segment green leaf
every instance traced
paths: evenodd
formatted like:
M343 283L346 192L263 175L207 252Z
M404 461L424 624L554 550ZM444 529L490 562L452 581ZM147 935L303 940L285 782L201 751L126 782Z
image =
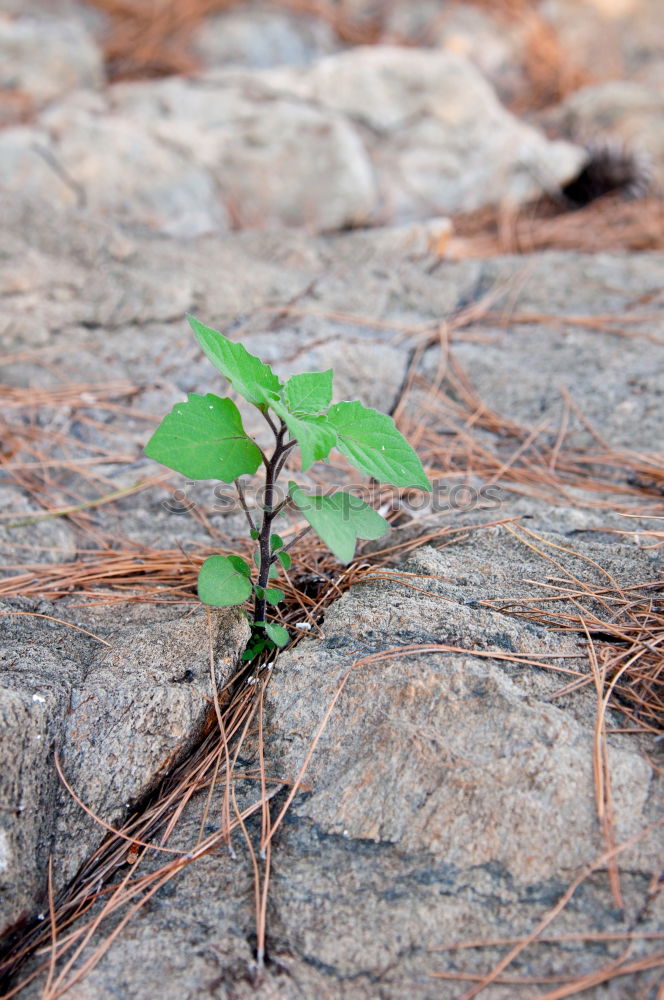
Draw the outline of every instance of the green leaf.
M198 593L201 601L206 604L218 607L223 607L241 604L249 597L252 591L252 584L245 574L236 568L230 558L219 556L214 556L207 559L203 564L200 571L198 581Z
M294 413L305 413L314 414L326 409L330 406L332 398L332 391L333 371L330 369L324 372L317 373L294 375L285 383L284 398L289 410Z
M283 548L284 543L282 538L277 534L272 534L270 537L270 546L272 551L278 549Z
M336 432L328 424L327 419L324 415L316 416L309 415L295 416L289 411L279 396L272 393L266 393L264 397L266 402L284 421L290 433L298 442L301 458L302 471L306 471L314 462L325 459L337 442Z
M277 558L285 570L289 569L292 563L291 556L287 552L281 551L277 553Z
M338 403L329 410L327 419L338 435L337 447L360 471L381 481L400 487L417 487L427 490L432 489L417 454L396 428L392 418L373 409L364 407L359 401Z
M294 482L289 482L290 496L308 522L337 558L342 562L347 563L351 561L354 555L357 538L374 539L381 537L389 530L389 523L367 504L359 498L343 492L339 492L329 496L306 495Z
M244 430L239 410L232 400L211 394L203 395L189 394L187 403L178 403L163 420L145 447L145 455L194 480L215 479L230 483L242 474L254 474L261 462L261 451Z
M248 577L252 574L249 565L240 557L232 555L227 557L228 560L237 571Z
M282 647L286 646L290 639L287 629L277 624L270 623L265 625L265 629L269 637L277 646Z
M220 333L204 325L190 315L188 319L199 344L209 359L225 376L237 391L249 402L261 408L266 405L261 389L270 392L278 392L280 388L280 381L269 366L261 362L259 358L249 353L243 345L233 342Z
M261 586L255 583L254 587L254 591L257 597L261 600L265 597L265 589Z
M256 540L260 537L260 534L258 530L254 528L250 528L250 535L251 539Z
M322 416L296 418L291 415L288 419L284 418L290 433L297 439L300 452L302 471L307 471L309 467L317 461L325 460L337 442L337 435L327 424L326 417Z
M284 598L284 592L277 588L267 588L265 592L265 598L267 602L273 605L279 604Z

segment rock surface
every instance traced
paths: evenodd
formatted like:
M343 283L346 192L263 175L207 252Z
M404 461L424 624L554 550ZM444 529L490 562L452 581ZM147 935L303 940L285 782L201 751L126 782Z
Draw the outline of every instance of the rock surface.
M0 91L10 91L25 96L32 106L38 106L77 88L96 88L101 86L104 76L101 52L79 19L53 18L49 20L27 17L9 19L0 12Z
M3 846L0 874L0 934L44 903L44 872L48 856L52 853L55 891L67 882L103 837L103 831L61 786L53 766L53 750L58 753L66 779L86 806L108 823L116 824L197 741L211 707L212 686L210 657L214 657L215 681L219 688L231 678L248 637L248 623L234 611L217 612L209 621L203 608L191 616L156 622L113 628L111 615L98 639L70 628L4 605L0 613L3 659L0 674L0 716L2 720L0 841ZM40 606L39 614L62 616L54 608Z
M305 13L267 7L261 3L248 3L207 18L196 28L192 40L194 52L204 66L211 68L226 68L236 66L257 69L266 69L281 65L304 66L338 48L338 42L330 25L322 19Z
M582 88L573 94L549 115L549 120L564 134L574 141L584 143L607 144L613 143L643 155L653 170L660 190L664 185L664 98L661 85L650 86L632 81L617 80Z
M127 997L181 996L375 998L458 999L464 974L485 972L504 953L497 947L458 952L445 950L457 940L525 935L560 898L571 880L605 851L596 816L592 767L594 694L554 696L564 681L554 668L577 668L588 654L580 641L483 605L486 600L507 604L548 590L515 581L547 577L548 564L508 532L489 529L442 551L424 546L389 579L357 586L327 612L321 639L308 639L280 658L267 691L266 758L272 773L295 778L342 679L347 682L306 773L309 792L299 796L275 842L269 907L268 970L257 987L243 980L251 959L251 868L244 856L215 855L191 866L150 904L80 986L67 991L68 1000L97 1000L120 988ZM662 917L655 902L643 910L643 893L658 865L663 839L655 833L642 838L621 860L624 910L615 908L605 871L587 877L556 923L557 934L584 934L590 923L605 932L653 931ZM630 738L617 734L608 738L618 841L641 833L656 817L657 775ZM568 550L562 562L590 584L602 578L588 560L599 562L618 579L648 578L654 571L648 555L633 548L548 533L545 541ZM587 971L590 957L586 943L552 942L523 954L513 972L520 977L562 977ZM649 971L587 992L595 1000L650 996L658 976ZM199 813L191 809L173 844L185 849L196 840ZM613 944L593 944L592 962L600 968L618 953ZM491 651L539 660L551 668L534 668L491 657ZM433 643L457 646L467 651L418 653L411 647ZM497 985L486 991L491 1000L506 1000L510 990ZM170 955L167 983L157 955ZM635 958L649 952L645 941L636 945Z
M429 979L431 973L485 972L502 950L436 951L456 939L509 937L528 932L603 847L593 799L592 753L595 701L589 690L554 698L564 681L554 673L479 654L525 657L568 669L584 663L583 637L524 621L500 608L547 592L525 582L561 575L506 530L485 529L439 552L424 547L396 569L414 576L358 586L326 613L322 639L308 639L283 657L268 690L267 756L278 775L293 778L337 683L356 659L409 643L460 646L465 652L396 655L353 672L310 767L311 792L299 796L275 846L269 921L271 967L257 996L374 998L377 984L385 997L458 998L458 982ZM182 314L194 304L212 322L224 324L283 371L336 365L344 394L359 395L386 408L393 405L418 338L465 305L500 287L509 298L513 324L500 325L501 310L454 335L452 351L489 407L533 428L548 419L547 440L555 441L562 415L561 386L567 388L592 424L605 430L615 446L655 452L661 444L663 327L652 298L661 268L661 255L547 255L450 262L432 252L431 232L444 239L445 225L307 239L296 233L271 241L251 233L179 246L170 240L123 234L80 213L12 206L4 239L13 252L3 271L19 344L29 312L43 321L43 337L58 375L26 358L4 368L10 386L49 386L104 375L138 385L131 417L107 415L108 431L129 434L122 448L138 448L147 431L138 415L162 413L181 393L204 386L211 373L190 344ZM20 683L20 711L51 713L38 730L10 718L32 741L25 754L45 776L24 789L24 858L13 917L43 894L44 850L53 832L35 820L60 810L55 841L62 875L73 872L95 834L91 821L59 790L43 743L56 737L68 778L86 803L115 818L131 796L139 796L204 710L208 670L202 624L186 620L147 626L139 620L115 630L113 653L63 627L40 669L64 679L44 703L29 700L43 688ZM245 976L252 959L253 908L250 866L236 844L237 859L215 856L190 867L145 910L69 1000L100 1000L114 988L137 1000L209 992L220 997L254 996ZM646 550L606 532L624 527L624 519L592 506L597 498L573 491L557 509L511 494L503 482L498 509L409 514L394 543L446 524L467 525L514 517L546 539L577 554L555 557L591 584L598 579L590 559L623 583L661 578L661 550ZM639 912L660 843L646 838L625 858L621 883L626 910L615 911L604 872L589 877L555 927L561 933L654 928L658 919L651 907ZM157 546L213 541L200 523L169 514L161 486L93 512L95 529ZM631 836L651 821L657 802L652 768L632 738L615 734L609 750L618 837ZM578 974L590 967L587 947L562 945L529 952L514 974L537 976ZM649 998L652 972L597 988L596 999L627 1000L639 989ZM107 714L126 701L134 713L119 743L107 740ZM195 497L217 529L244 532L216 510L204 483ZM581 452L597 449L587 425L571 419L568 443ZM188 662L193 645L196 681L180 684L169 653ZM200 817L194 805L179 834L188 845L196 838ZM155 724L155 683L170 712L167 725ZM25 647L43 647L43 634L26 618ZM167 985L153 978L163 952L172 955ZM422 355L420 374L429 378L438 368L432 347ZM74 619L107 639L112 625L102 614L98 623ZM135 482L136 466L118 463L115 482ZM606 964L618 946L597 944L596 964ZM645 328L637 319L643 301L651 303ZM58 288L79 288L74 299L60 299ZM488 996L504 1000L510 988L495 986ZM606 327L606 316L625 317L622 327ZM39 282L28 262L40 254ZM220 287L215 276L224 271L234 282ZM11 545L29 544L14 527ZM493 436L477 428L477 440L488 444ZM522 357L529 358L529 379L522 378ZM92 264L99 278L85 282ZM78 528L77 545L90 545ZM33 543L48 549L46 534Z
M449 53L419 52L394 47L366 48L329 56L304 69L226 70L191 80L171 79L115 85L104 96L82 91L44 111L33 125L0 130L0 155L6 163L0 189L32 200L39 191L59 206L79 205L114 222L184 238L236 228L299 226L315 232L343 229L369 223L416 220L508 201L517 204L535 199L544 189L569 182L585 162L584 152L565 142L550 142L537 130L518 121L502 107L489 84L467 60Z
M564 178L574 176L583 164L582 152L558 141L543 146L541 134L515 120L500 104L490 86L468 61L457 55L380 46L357 49L319 61L308 72L274 71L278 87L356 120L377 137L373 156L384 202L391 217L398 221L425 214L468 211L503 200L521 203L534 199L544 190L540 179L545 168L553 184L564 183Z
M207 68L199 75L114 84L106 88L83 43L64 71L57 41L73 21L91 46L95 18L75 0L5 0L0 40L32 20L53 44L42 60L18 56L16 77L32 106L2 105L0 207L0 404L0 586L23 569L18 591L50 578L66 593L72 567L109 565L118 549L136 554L136 570L150 574L150 558L176 561L245 537L246 524L209 483L190 484L147 461L141 450L158 417L189 391L226 391L188 333L184 314L192 312L271 362L280 375L334 367L336 393L396 414L433 473L437 492L423 504L398 501L391 564L329 606L319 628L279 658L266 693L265 766L286 784L271 802L275 818L342 680L344 686L272 852L266 971L256 984L253 868L242 838L187 868L150 899L87 978L67 991L64 1000L248 999L457 1000L506 953L496 941L529 934L605 847L593 776L597 699L593 685L558 693L588 662L587 635L576 618L611 613L586 587L644 587L650 615L658 608L664 550L644 533L656 531L664 418L664 319L660 291L663 254L552 254L449 260L450 212L525 202L571 178L586 159L579 146L551 140L500 105L522 86L527 31L486 6L395 3L378 8L361 0L335 5L360 28L381 19L387 44L346 50L325 22L257 4L239 6L206 19L191 44ZM171 764L187 754L212 717L210 638L217 686L225 683L247 638L247 624L233 613L208 614L185 601L108 603L90 587L55 601L11 596L0 610L0 925L44 915L49 853L59 889L96 850L102 831L58 783L54 750L76 795L112 825L155 788ZM621 908L604 864L585 878L548 932L554 939L528 948L482 996L514 1000L517 976L530 997L620 958L629 931L634 962L656 951L662 899L654 891L663 828L643 834L658 816L661 744L640 733L615 699L606 717L615 839L636 838L619 859ZM622 32L626 12L648 12L649 0L584 0L579 23L614 23L633 79L573 94L546 122L579 143L593 123L635 140L657 123L655 31ZM659 970L656 966L588 988L589 1000L656 1000ZM220 803L189 802L169 843L185 851L218 828ZM236 786L241 804L257 796L249 745ZM300 581L314 593L327 569L314 554ZM348 483L348 469L336 459L320 472L320 483ZM556 25L566 4L555 0L538 9ZM538 485L529 481L523 455L541 469ZM26 1000L43 996L39 979L22 992ZM156 851L140 862L144 872L164 861ZM258 840L261 820L252 816L248 832ZM288 474L311 484L292 460ZM639 44L649 56L640 75Z

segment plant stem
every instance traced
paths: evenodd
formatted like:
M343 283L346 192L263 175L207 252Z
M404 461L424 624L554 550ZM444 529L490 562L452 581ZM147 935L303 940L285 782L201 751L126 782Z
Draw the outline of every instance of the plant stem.
M289 449L289 445L284 445L283 440L286 432L286 428L282 420L280 428L274 427L276 442L273 454L265 464L265 487L263 511L263 515L258 542L260 555L258 585L264 591L268 584L271 561L271 553L270 540L272 523L278 512L274 505L274 490L276 479L282 463L282 459ZM266 598L256 595L254 610L254 622L261 622L265 620Z
M285 445L278 465L275 472L275 480L277 479L282 470L283 466L290 451L294 448L297 443L298 442L294 440L289 442Z

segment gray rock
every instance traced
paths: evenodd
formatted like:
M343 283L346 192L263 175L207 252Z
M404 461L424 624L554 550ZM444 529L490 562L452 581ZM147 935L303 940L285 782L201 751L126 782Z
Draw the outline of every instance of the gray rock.
M0 933L28 914L44 898L46 870L52 837L58 781L53 766L53 745L61 746L72 689L82 678L92 655L93 640L86 641L82 634L47 621L25 616L35 609L1 603L0 608L0 630L2 637L0 660L0 795Z
M146 130L141 123L118 115L100 116L96 109L62 104L45 114L42 120L50 135L49 156L80 193L80 201L96 217L107 217L115 222L160 231L172 236L189 237L227 227L227 216L217 197L214 183L207 171L175 144L161 141Z
M3 555L0 576L13 575L32 563L55 563L66 562L75 558L77 551L75 530L64 518L44 517L45 510L27 499L23 490L18 485L1 482L0 487L0 549ZM9 467L5 472L12 470L12 461L6 463Z
M205 19L195 30L192 40L194 52L206 67L213 68L236 66L258 69L265 69L280 65L300 66L309 64L315 59L334 50L338 44L330 25L321 18L298 12L270 8L262 4L244 4L241 8L231 9Z
M397 221L450 212L468 211L505 200L519 203L533 199L549 186L569 181L584 162L583 152L565 143L549 143L538 131L521 123L503 108L490 85L469 61L453 54L385 46L360 48L322 59L307 71L275 70L271 75L273 86L341 113L371 130L366 138L377 171L386 214Z
M72 693L62 756L64 775L87 806L109 823L116 824L127 815L127 809L149 792L164 775L189 752L214 712L210 656L214 657L215 682L219 690L232 676L250 633L246 618L235 609L210 613L200 608L196 613L165 623L124 627L111 640L113 648L101 654L86 674L84 683ZM54 844L60 879L64 882L85 858L99 828L64 791L60 798Z
M239 228L268 228L278 226L302 226L312 231L341 228L364 223L375 205L376 191L371 166L359 134L343 117L276 92L269 72L228 71L213 73L193 81L172 80L117 87L111 94L114 107L168 144L202 164L214 178L229 216Z
M555 440L560 428L562 386L613 448L660 454L663 415L663 321L657 310L663 255L562 254L447 261L448 212L529 200L570 178L585 160L580 148L552 141L505 111L482 72L503 96L520 83L523 37L488 10L423 2L384 10L387 33L438 23L427 51L378 45L311 60L336 45L328 25L286 12L238 8L206 21L192 42L211 70L198 77L120 84L101 92L99 63L61 65L65 42L29 63L18 56L16 80L42 108L28 124L1 130L0 325L4 385L38 390L90 383L79 399L44 413L51 431L76 423L67 458L122 452L122 460L85 466L90 481L60 471L63 495L98 498L102 481L125 487L157 471L141 451L155 420L188 391L227 391L190 336L183 315L190 310L270 361L281 375L333 366L337 398L358 398L388 412L397 403L410 362L435 335L446 348L451 317L495 291L494 314L451 334L451 356L488 407ZM181 1000L185 997L454 1000L465 986L434 974L482 973L505 952L500 948L445 952L451 941L525 935L605 846L595 810L592 765L597 701L592 687L559 696L569 669L588 669L584 634L525 614L570 575L593 586L607 581L599 566L623 585L661 580L661 549L643 549L635 533L658 523L603 510L604 496L571 489L556 508L501 485L496 508L400 510L394 545L448 525L467 529L441 551L424 546L379 579L356 586L327 611L319 639L307 638L278 660L267 694L265 747L269 772L287 781L296 775L337 685L356 660L394 651L354 667L274 848L268 919L268 968L259 984L252 983L254 908L252 866L241 840L185 870L129 924L88 978L68 991L66 1000ZM75 793L108 823L117 824L191 748L212 717L207 612L138 603L84 609L75 594L57 604L14 598L0 610L0 924L4 929L43 907L49 854L60 888L94 852L104 834L61 786L52 764L54 748ZM87 511L91 532L71 519L6 526L36 512L37 504L11 478L9 462L0 496L1 555L10 565L94 557L100 539L182 549L246 532L240 517L217 508L211 484L183 485L209 519L173 514L162 486ZM585 881L558 919L555 931L581 937L528 949L511 973L525 977L569 977L616 958L625 942L585 942L584 933L657 930L659 900L647 896L662 850L657 832L620 857L624 912L617 910L603 869ZM608 714L608 751L617 839L637 835L657 816L659 779L651 739L629 736L617 704ZM429 422L448 435L465 419L443 400L446 353L429 347L422 355L405 415L416 438ZM640 88L605 94L588 117L635 140L659 123L660 107ZM213 616L214 683L226 682L247 636L247 624L231 611ZM655 994L657 968L587 990L590 1000L625 1000ZM0 39L27 23L58 32L43 0L4 0L11 13L43 17L0 22ZM170 844L188 851L200 833L205 795L189 804ZM505 528L477 526L508 517L537 532L542 550L555 545L555 567ZM562 109L560 131L581 142L587 135L582 91ZM582 421L571 417L565 445L596 455L599 444ZM510 457L516 444L465 421L464 433ZM596 601L577 597L554 603L557 614L604 613ZM100 387L116 381L133 385L106 410ZM87 16L76 4L53 0L69 24ZM437 397L424 397L421 375L443 377ZM511 983L485 990L488 1000L513 1000ZM345 229L386 220L405 224L349 234ZM635 937L633 958L654 952L655 942ZM326 482L347 473L333 461L320 475ZM256 795L255 782L238 782L241 801ZM361 0L339 6L345 14L368 12ZM43 982L26 989L26 1000L41 995ZM456 648L417 653L422 643ZM621 468L614 488L631 488ZM164 861L155 851L142 870Z
M34 198L42 198L54 204L67 207L82 203L82 192L62 170L54 157L48 133L41 129L23 126L17 126L0 131L0 157L3 163L1 190L5 199L22 197L27 201ZM31 281L38 280L33 273ZM11 266L17 266L18 262L14 261Z
M53 853L56 889L68 880L105 834L60 785L53 763L53 749L57 750L66 778L78 796L106 822L117 823L127 815L126 810L155 786L168 769L181 759L200 736L212 704L210 646L212 642L216 685L223 686L232 674L249 635L247 621L234 610L213 613L209 623L204 609L190 616L113 628L111 616L100 628L110 649L63 626L15 615L15 608L2 606L5 616L0 618L4 640L0 687L2 803L0 825L3 865L0 875L1 920L2 932L44 900L46 858ZM44 608L60 618L63 613Z
M546 576L547 564L508 533L487 530L441 552L424 547L400 567L394 579L359 584L327 611L321 640L308 639L280 657L267 690L266 760L271 772L291 780L297 775L338 685L346 677L345 687L304 776L309 790L298 796L273 846L268 920L269 967L257 985L250 984L253 898L250 861L236 842L234 859L221 852L188 867L123 933L84 982L66 993L67 1000L99 1000L118 988L129 998L198 996L284 998L307 996L373 1000L380 982L380 995L392 1000L408 995L423 1000L458 999L460 981L435 979L435 973L483 973L504 954L504 948L446 951L453 941L526 935L560 898L571 881L605 849L595 810L592 764L595 699L592 691L554 698L563 680L551 670L501 661L490 653L528 655L556 667L582 666L587 654L578 639L482 604L487 598L512 597L515 581ZM581 937L527 949L511 972L522 977L578 975L617 956L619 945L583 941L587 929L647 931L657 928L656 908L643 908L643 898L661 852L661 833L645 837L621 858L622 913L615 907L604 870L586 880L556 921L556 932ZM617 840L640 833L656 815L656 773L635 742L617 733L608 737ZM562 559L594 583L602 576L586 559L593 557L623 581L653 578L645 555L626 546L580 543L553 534L548 540L573 550ZM594 1000L648 997L657 980L655 971L622 977L588 992ZM186 813L172 845L185 848L197 839L201 802ZM412 643L462 646L465 652L414 652ZM493 1000L506 1000L512 994L499 986L486 991ZM657 945L637 938L636 955L645 956ZM169 954L168 980L155 956ZM376 663L361 661L386 649L392 653ZM608 714L609 727L620 725L620 715ZM539 592L521 582L523 596Z
M222 137L216 176L229 212L241 228L260 228L276 224L303 227L310 231L324 231L362 225L369 220L376 198L375 183L370 163L360 138L352 127L341 117L290 101L281 101L277 107L267 103L242 114L242 126Z
M454 354L470 374L479 397L496 412L532 428L544 423L541 439L552 442L559 430L563 409L562 392L566 390L589 422L615 448L658 451L661 441L661 428L664 415L664 324L656 312L644 332L648 339L604 333L574 323L574 315L590 318L605 313L629 312L629 303L638 297L634 280L645 295L656 288L663 258L658 253L640 258L603 254L570 256L556 251L537 255L521 272L514 313L533 316L533 323L521 322L493 329L489 343L459 343ZM514 269L523 266L523 257L485 262L482 276L487 288L514 280ZM589 449L597 439L575 414L571 414L567 446ZM547 337L535 317L553 315L569 318L555 338ZM426 364L431 373L437 360L432 356ZM524 358L528 358L528 377L524 379Z
M567 143L549 142L533 128L520 123L501 106L489 84L470 63L454 55L386 47L358 49L322 59L305 69L224 70L193 80L174 79L117 85L104 98L80 92L44 111L35 126L0 133L0 152L9 162L1 187L16 194L43 189L59 205L76 204L111 221L181 237L238 228L302 227L318 233L388 220L408 221L509 201L529 201L548 187L568 181L578 170L586 154Z
M574 93L548 115L546 120L575 142L614 143L644 155L653 168L659 185L664 184L664 98L661 86L621 80L586 86Z
M78 19L20 17L13 21L0 13L0 90L19 92L26 96L37 106L76 88L95 88L100 86L104 77L102 55L92 37Z
M601 854L602 840L595 819L591 759L591 711L581 720L574 718L584 701L550 703L551 694L562 685L560 675L473 657L473 650L495 650L579 669L571 657L585 658L581 648L542 629L526 627L518 618L477 605L488 592L496 603L513 603L512 586L521 577L514 562L515 548L527 579L537 579L546 569L524 546L507 537L480 533L457 554L424 549L402 568L410 579L357 586L326 615L323 641L307 640L281 660L267 695L278 758L285 773L297 774L324 709L349 666L348 650L356 660L382 649L394 649L393 658L353 669L338 712L307 774L315 790L296 810L331 833L399 845L406 851L424 850L464 869L496 861L521 883L548 879L591 860L589 850ZM616 794L627 797L616 805L618 843L646 825L651 769L636 749L618 739L611 751ZM398 654L398 647L430 642L468 648L465 654ZM481 564L503 568L503 591L481 574ZM464 840L462 829L493 831L479 840ZM623 573L638 554L628 549L622 558ZM366 706L361 727L354 724L360 702ZM455 576L460 573L462 600L455 599ZM578 550L581 557L594 548L587 544ZM655 860L647 850L640 864Z
M142 464L115 468L115 485L129 487L152 468L140 454L152 424L189 391L225 391L188 332L184 313L190 310L270 361L281 374L334 367L338 398L358 398L388 412L397 399L412 348L444 318L493 289L504 289L492 320L456 337L454 350L476 388L497 412L532 428L544 423L540 440L554 442L563 412L561 386L568 390L587 418L617 446L658 451L662 417L660 383L663 324L651 306L647 325L626 322L628 336L574 322L574 317L628 316L634 305L658 289L662 255L590 255L565 253L454 262L430 254L426 228L376 230L311 241L298 234L241 234L179 246L168 240L134 235L131 240L82 212L62 213L38 202L29 208L5 201L0 286L4 291L4 341L10 351L38 336L58 362L58 372L26 360L3 368L3 378L12 385L57 386L63 377L73 382L99 383L101 377L144 387L132 400L137 415L128 428L111 420L89 441L117 454L117 429L123 434L121 449ZM149 545L172 547L192 541L211 543L205 527L188 517L175 516L161 505L168 494L159 487L94 513L96 524ZM566 442L584 449L595 446L587 428L572 413ZM496 326L506 302L515 317L532 316L533 321ZM438 365L438 352L428 351L422 360L424 374L430 375ZM25 529L16 530L15 543L29 542ZM515 449L509 439L502 444L506 461ZM201 494L213 509L216 502L209 488ZM523 379L523 356L529 357L529 379Z

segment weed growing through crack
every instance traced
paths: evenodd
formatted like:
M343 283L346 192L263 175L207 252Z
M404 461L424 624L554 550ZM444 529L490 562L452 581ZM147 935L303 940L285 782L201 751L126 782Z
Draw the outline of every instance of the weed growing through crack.
M190 394L186 403L177 403L160 424L145 448L146 455L193 480L213 480L235 484L256 547L254 557L258 576L254 582L250 565L239 556L213 555L202 564L198 580L198 595L205 604L219 607L240 606L253 596L254 604L252 638L244 657L249 660L262 651L285 646L290 639L286 627L266 619L267 607L276 607L285 596L275 584L280 569L289 570L292 559L281 536L273 530L274 523L290 506L301 515L340 561L347 563L353 559L357 539L377 539L389 531L389 523L363 500L342 490L325 496L307 493L293 481L289 482L287 499L277 503L276 486L288 457L298 449L303 473L316 462L323 461L337 448L359 472L396 487L431 488L417 454L397 429L392 418L357 401L332 404L333 371L293 375L283 384L269 366L238 344L190 317L189 321L200 347L237 393L262 414L274 438L271 452L266 452L245 430L235 401L212 394ZM256 473L262 463L265 472L260 523L256 523L247 505L239 477Z

